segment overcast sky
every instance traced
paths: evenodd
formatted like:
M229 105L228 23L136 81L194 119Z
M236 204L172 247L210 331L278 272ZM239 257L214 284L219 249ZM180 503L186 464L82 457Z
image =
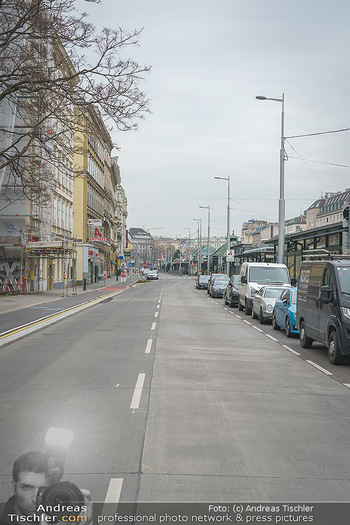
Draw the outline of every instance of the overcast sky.
M281 122L281 102L255 100L256 95L278 98L285 92L285 137L350 128L350 0L196 0L103 0L101 5L78 1L90 15L89 20L99 26L128 29L143 28L140 47L129 49L129 56L141 64L152 65L152 69L142 87L151 101L152 113L140 122L139 132L117 133L111 135L120 148L118 152L122 181L128 200L128 227L164 228L150 231L154 236L188 236L188 227L195 236L198 224L193 219L202 217L203 232L207 231L207 211L198 205L211 206L211 227L213 236L225 236L226 229L227 181L215 180L214 176L231 177L231 229L239 236L242 223L250 218L278 221L280 128ZM285 168L286 219L299 215L322 194L350 187L350 131L287 140L286 147L288 158Z

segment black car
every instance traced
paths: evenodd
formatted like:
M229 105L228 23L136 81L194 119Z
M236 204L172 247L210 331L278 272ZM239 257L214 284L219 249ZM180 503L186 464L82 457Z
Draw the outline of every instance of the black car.
M300 332L300 345L304 348L310 348L314 340L328 346L328 355L330 363L335 365L343 362L345 356L350 356L350 260L314 260L312 261L303 261L300 268L297 292L296 327Z
M209 294L210 285L212 280L217 277L219 277L228 278L227 274L217 273L212 273L209 277L207 293Z
M239 294L238 289L239 275L232 275L228 283L224 294L224 298L225 304L230 306L231 307L236 307L238 306L238 302Z
M212 297L218 297L222 298L224 296L225 290L229 281L229 277L225 274L223 276L219 276L212 279L210 281L209 295Z
M197 276L196 281L196 288L199 289L207 289L208 287L208 281L210 276L209 275L201 274Z

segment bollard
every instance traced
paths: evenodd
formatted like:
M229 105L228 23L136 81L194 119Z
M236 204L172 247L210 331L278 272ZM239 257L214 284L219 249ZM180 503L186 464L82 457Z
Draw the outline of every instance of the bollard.
M83 280L83 290L86 290L87 281L85 277Z

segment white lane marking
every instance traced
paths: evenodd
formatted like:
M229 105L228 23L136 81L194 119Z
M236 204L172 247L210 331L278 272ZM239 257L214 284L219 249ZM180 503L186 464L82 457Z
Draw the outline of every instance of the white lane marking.
M235 314L237 318L242 319L242 317L236 314Z
M123 478L111 478L109 485L104 503L108 504L113 503L118 503L120 498L121 491L123 482ZM109 515L110 513L110 507L108 513ZM103 514L104 509L103 507L102 514Z
M306 362L310 364L325 374L329 376L332 376L333 374L319 365L310 360L306 360Z
M145 378L145 373L141 372L143 373L139 373L131 403L130 408L130 409L134 410L139 408L140 401Z
M155 330L156 328L156 322L153 322L151 328L151 330Z
M299 357L300 353L299 353L293 349L286 345L282 345L283 349L284 348L295 355L298 355Z
M278 342L278 339L277 339L270 335L265 333L265 336L276 342Z
M159 312L155 312L155 317L157 318L159 314Z
M245 320L242 321L249 325L251 325L251 323L249 321Z
M157 309L161 308L160 307L159 303L157 306Z
M350 389L350 384L348 383L343 383L343 385Z
M145 351L145 353L150 353L152 345L153 339L148 339Z
M263 332L263 330L258 327L252 325L254 329L260 332Z

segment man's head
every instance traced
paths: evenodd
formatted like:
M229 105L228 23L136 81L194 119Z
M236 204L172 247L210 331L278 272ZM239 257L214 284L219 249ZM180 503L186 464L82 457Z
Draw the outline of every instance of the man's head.
M40 489L47 487L49 483L47 469L47 459L44 453L38 452L29 452L17 458L13 465L12 478L13 491L16 499L15 504L15 512L21 515L32 515L36 510L36 501L37 495Z

